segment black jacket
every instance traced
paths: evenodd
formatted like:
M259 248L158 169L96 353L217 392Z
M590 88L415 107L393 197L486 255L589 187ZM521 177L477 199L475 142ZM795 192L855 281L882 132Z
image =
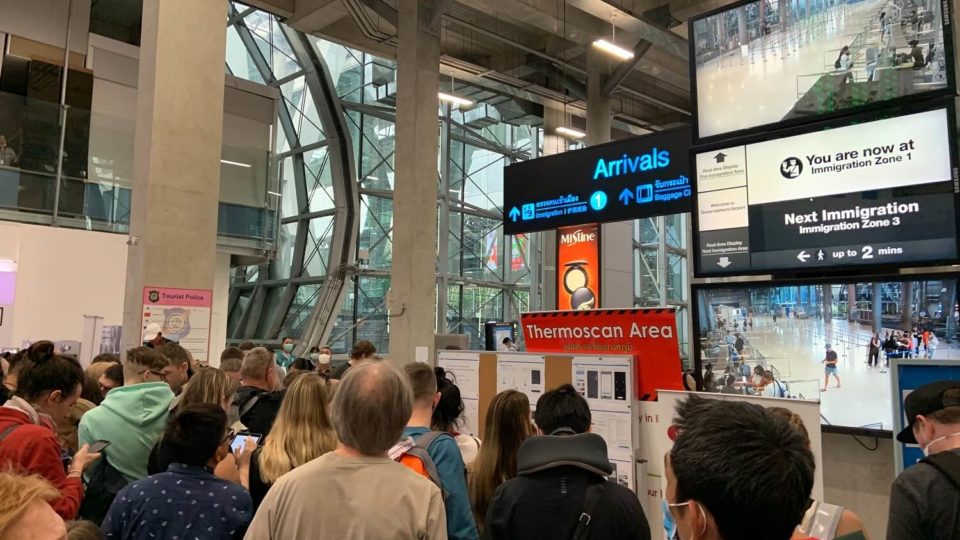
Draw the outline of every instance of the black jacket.
M265 437L270 431L278 413L283 396L282 392L269 392L252 386L242 386L237 391L234 397L233 405L238 411L242 411L247 403L255 396L259 396L258 401L244 414L240 416L240 420L249 432L261 434Z
M591 520L582 539L603 540L651 540L649 526L636 494L615 482L605 479L614 471L607 457L606 444L600 436L589 433L569 436L535 436L524 442L518 453L518 477L505 482L497 489L486 517L483 539L496 540L516 539L531 540L571 539L580 516L585 510L585 495L589 485L601 485L600 498L590 514Z

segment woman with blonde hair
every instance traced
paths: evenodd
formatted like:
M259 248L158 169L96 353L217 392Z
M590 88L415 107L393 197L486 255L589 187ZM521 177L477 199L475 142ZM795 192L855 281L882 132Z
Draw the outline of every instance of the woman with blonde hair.
M335 450L337 446L337 436L328 412L329 403L326 381L315 373L304 373L293 382L287 390L276 419L263 446L254 451L249 466L240 468L240 483L249 489L253 502L253 508L255 513L272 484L286 473L328 452Z
M517 476L517 454L522 442L535 433L530 418L530 404L526 395L515 390L507 390L496 395L490 403L484 422L483 443L476 458L469 468L468 489L478 529L482 528L487 512L495 491L503 483Z
M207 403L220 405L228 414L231 406L233 385L229 376L224 372L214 368L201 367L185 386L177 406L182 407L198 403Z
M200 403L217 405L223 408L225 412L230 413L232 394L232 382L228 375L216 368L200 368L184 387L178 399L171 404L170 419L174 417L174 410ZM172 458L165 450L162 437L154 446L148 459L148 474L152 475L166 471L171 462ZM225 459L220 462L223 467L236 469L236 463L232 455L228 455Z

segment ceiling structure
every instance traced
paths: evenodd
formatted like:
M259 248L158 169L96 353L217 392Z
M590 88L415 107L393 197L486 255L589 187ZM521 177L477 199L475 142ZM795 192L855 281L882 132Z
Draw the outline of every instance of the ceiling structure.
M505 122L541 124L544 105L568 112L572 127L584 128L586 109L586 73L587 51L593 41L602 38L634 51L634 59L621 62L610 60L610 74L604 79L604 91L610 96L615 136L661 130L688 123L691 115L688 51L685 20L729 2L727 0L434 0L434 17L441 31L441 88L496 108ZM287 24L298 30L389 58L396 58L397 30L397 2L413 0L245 0L248 4L284 17Z

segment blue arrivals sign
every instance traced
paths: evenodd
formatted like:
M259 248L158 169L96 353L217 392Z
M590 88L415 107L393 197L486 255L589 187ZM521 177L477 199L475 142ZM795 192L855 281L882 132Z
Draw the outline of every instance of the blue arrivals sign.
M690 127L677 129L609 143L510 165L504 171L504 234L516 234L574 225L629 220L691 211L692 189L689 172Z

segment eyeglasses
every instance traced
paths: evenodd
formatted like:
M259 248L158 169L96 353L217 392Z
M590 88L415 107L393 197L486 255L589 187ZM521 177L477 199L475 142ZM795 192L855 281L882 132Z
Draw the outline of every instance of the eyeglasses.
M149 373L159 378L161 382L166 382L167 374L163 372L160 372L148 369L146 369L137 373L137 376L146 375L144 374Z

